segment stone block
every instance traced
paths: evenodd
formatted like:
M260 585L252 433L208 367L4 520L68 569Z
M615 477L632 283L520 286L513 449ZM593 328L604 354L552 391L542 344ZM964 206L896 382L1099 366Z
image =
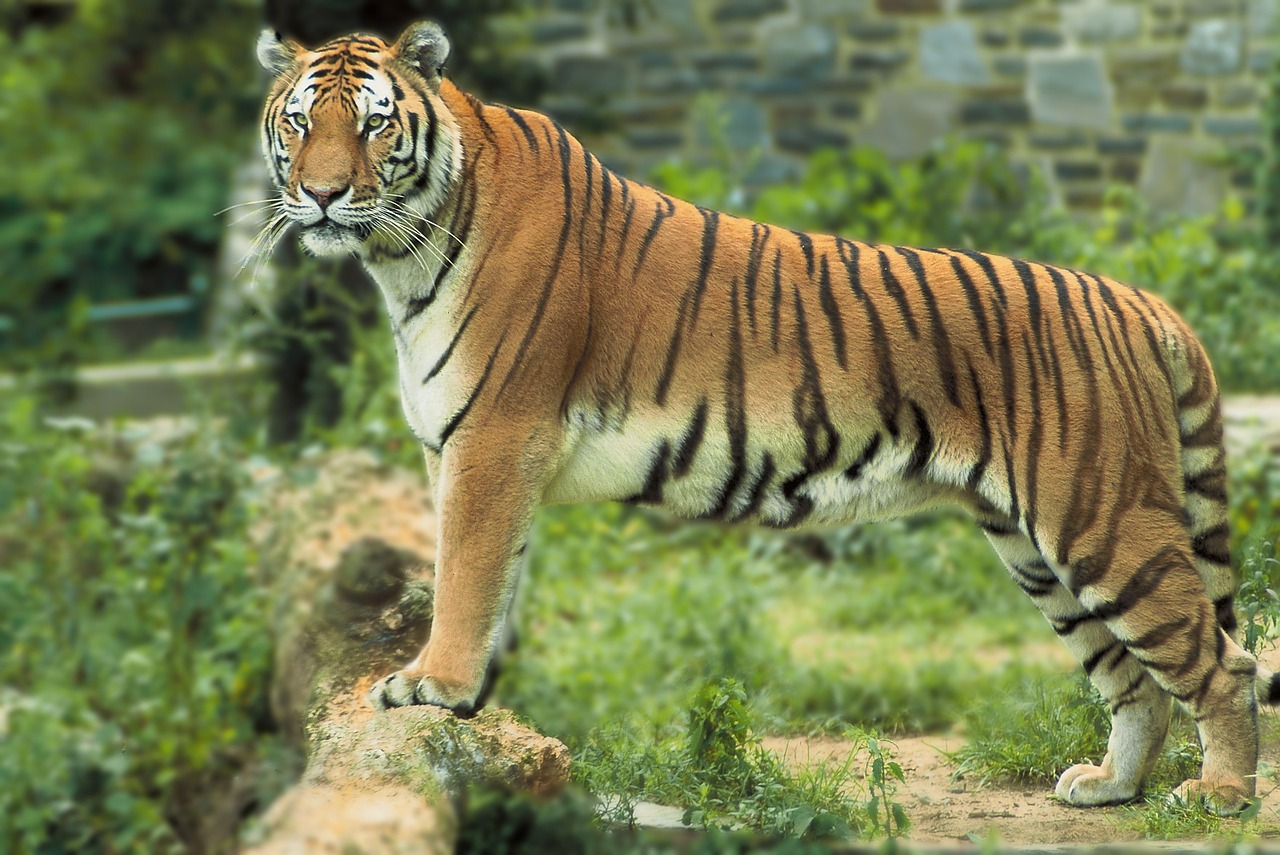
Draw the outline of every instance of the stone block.
M849 67L854 70L861 70L883 72L895 71L904 65L910 58L906 51L894 49L860 49L855 51L850 60Z
M1022 4L1024 0L959 0L959 11L963 13L1002 12L1014 9Z
M754 187L765 187L798 180L804 173L803 166L792 158L765 152L753 161L742 178L746 185Z
M1186 133L1190 131L1192 126L1192 120L1189 115L1178 113L1161 114L1139 113L1134 113L1123 116L1122 125L1125 131L1131 133L1163 132L1176 133Z
M774 134L775 143L779 150L805 155L824 148L847 148L851 141L848 133L836 128L807 125L787 125L777 129Z
M1208 103L1208 90L1204 85L1189 83L1175 83L1164 88L1161 92L1161 99L1165 105L1172 107L1196 110L1201 109Z
M768 15L785 12L787 7L785 0L722 0L713 13L713 20L718 23L723 23L758 19Z
M870 0L800 0L800 14L801 20L810 21L821 21L846 20L866 15L870 8Z
M553 0L552 7L559 11L576 14L588 13L594 10L597 0Z
M1246 19L1249 37L1254 39L1271 37L1280 34L1280 0L1248 0L1247 13Z
M996 74L1002 77L1024 77L1027 71L1027 61L1024 55L1018 54L997 56L993 63Z
M1258 103L1259 95L1257 86L1251 82L1241 82L1225 85L1221 91L1219 98L1219 104L1224 107L1235 108L1250 107Z
M769 74L763 76L746 78L738 82L736 89L750 94L770 96L799 96L811 92L813 88L813 82L796 77L780 77Z
M738 72L759 70L760 65L759 60L755 54L744 51L734 50L721 51L717 50L702 50L694 53L691 59L695 68L704 73L723 71Z
M1102 0L1089 0L1087 2L1064 6L1061 12L1066 31L1083 44L1092 44L1134 40L1139 36L1142 22L1142 9L1136 4L1119 4Z
M1243 27L1238 20L1213 19L1196 22L1192 27L1183 48L1180 67L1188 74L1202 76L1214 76L1234 73L1240 68L1243 54Z
M564 56L557 61L554 68L556 87L559 91L570 92L577 96L590 98L611 96L625 88L627 73L625 62L613 57L585 56Z
M1263 132L1263 124L1257 116L1205 116L1202 121L1203 130L1208 134L1215 136L1245 136L1260 137Z
M1218 210L1226 192L1229 180L1228 171L1214 163L1220 152L1221 143L1203 143L1175 137L1153 139L1139 179L1138 192L1150 209L1166 215L1194 217L1212 213Z
M1038 48L1059 47L1064 43L1064 37L1061 31L1053 27L1041 25L1023 27L1019 34L1019 42L1022 46L1030 48Z
M888 87L880 92L874 115L859 136L859 141L876 147L894 159L910 159L925 154L952 129L959 110L959 98L954 92L931 85L901 85Z
M1112 181L1128 184L1135 184L1140 176L1142 161L1134 158L1118 158L1109 165L1107 171L1108 178Z
M1241 10L1239 0L1187 0L1185 7L1185 12L1188 17L1197 18L1237 16Z
M1147 139L1143 137L1120 137L1104 136L1098 138L1096 142L1096 150L1103 155L1141 155L1147 150Z
M868 20L853 20L847 24L845 31L849 36L862 41L891 41L897 38L903 30L898 21L882 19L870 19Z
M943 11L941 0L876 0L876 9L885 14L915 15L924 14L938 14Z
M835 33L828 27L816 24L804 24L784 22L774 25L766 25L761 28L761 39L766 68L776 75L787 77L811 77L830 72L835 66L837 42Z
M1095 161L1059 160L1054 162L1053 169L1054 176L1061 181L1096 181L1102 177L1102 167Z
M1256 74L1266 74L1272 71L1275 61L1274 51L1270 48L1263 48L1250 52L1248 62L1249 70Z
M979 49L976 32L970 22L957 18L921 28L919 54L921 71L925 77L947 83L969 86L982 86L989 83L990 75Z
M1082 147L1088 142L1084 134L1073 132L1064 133L1037 133L1029 135L1028 142L1032 148L1048 151L1058 151Z
M1113 116L1113 95L1101 58L1092 54L1067 55L1040 55L1032 57L1027 89L1032 114L1037 121L1049 124L1105 130L1111 127Z
M1003 47L1011 43L1012 38L1008 30L1000 28L988 27L983 30L981 37L983 44L989 47Z
M831 115L836 118L847 120L857 120L862 118L864 113L862 103L855 101L834 101L830 107Z
M1031 110L1024 99L1009 97L980 97L963 103L960 110L960 120L965 124L984 124L991 123L1007 125L1025 125L1031 120Z
M639 77L641 91L658 91L667 94L689 94L703 91L707 84L704 76L694 70L675 66L664 66L642 71Z

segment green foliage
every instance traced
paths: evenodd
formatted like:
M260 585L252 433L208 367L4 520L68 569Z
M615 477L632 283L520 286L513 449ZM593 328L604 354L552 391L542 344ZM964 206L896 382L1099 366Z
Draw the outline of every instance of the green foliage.
M9 163L23 165L0 172L0 256L6 260L6 284L0 299L0 314L19 322L0 336L0 356L24 368L79 358L90 343L83 327L74 321L86 303L199 291L212 279L214 255L223 225L213 214L222 208L233 163L249 152L257 73L246 40L256 24L256 4L247 0L226 0L177 6L157 0L124 3L95 1L75 4L65 24L0 31L0 149Z
M0 647L8 652L0 662L0 718L6 747L0 769L0 849L16 852L166 852L193 846L220 851L232 846L234 830L216 817L235 817L271 793L233 787L234 779L259 763L280 765L279 745L271 738L267 702L271 653L267 602L250 569L255 562L246 533L252 514L239 455L207 426L165 441L140 436L111 443L81 439L74 424L57 430L36 422L30 402L17 402L0 425ZM267 788L276 775L259 779Z
M884 743L872 732L856 729L849 730L850 750L843 762L828 761L793 773L778 756L765 749L757 732L758 723L742 684L730 678L704 684L690 699L684 733L660 743L616 728L594 733L575 763L575 773L587 788L603 795L602 816L614 823L631 824L635 799L644 798L685 807L684 823L710 829L745 828L770 838L837 839L901 834L909 824L902 806L892 799L903 774ZM865 784L858 783L854 768L860 755L865 757Z
M1077 763L1099 761L1106 748L1110 719L1105 705L1082 675L1074 679L1056 679L1023 684L1010 696L991 694L979 699L965 715L966 744L949 756L956 767L955 776L1053 783L1067 767Z

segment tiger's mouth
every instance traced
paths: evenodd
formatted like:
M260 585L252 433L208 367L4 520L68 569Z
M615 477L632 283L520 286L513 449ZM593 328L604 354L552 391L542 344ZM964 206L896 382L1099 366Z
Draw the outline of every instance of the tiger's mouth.
M316 255L330 255L341 254L357 251L365 235L358 225L345 225L326 216L314 223L301 226L299 231L302 244L309 251Z

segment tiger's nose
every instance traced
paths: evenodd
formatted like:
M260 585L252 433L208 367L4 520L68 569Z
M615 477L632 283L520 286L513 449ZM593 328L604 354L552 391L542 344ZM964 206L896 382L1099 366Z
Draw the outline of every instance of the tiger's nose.
M348 189L349 185L338 186L328 185L309 186L303 185L302 188L303 192L315 199L319 207L323 210L327 208L333 198L341 195Z

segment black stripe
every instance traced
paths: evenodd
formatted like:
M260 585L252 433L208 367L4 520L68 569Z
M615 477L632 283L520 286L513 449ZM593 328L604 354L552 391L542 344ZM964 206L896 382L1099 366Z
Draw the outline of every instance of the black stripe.
M958 407L960 403L954 356L949 336L942 316L938 308L936 298L928 284L926 274L917 251L907 248L897 247L896 252L905 259L916 280L929 315L933 331L933 339L939 374L949 401L952 405Z
M878 432L872 436L858 456L845 470L845 476L852 480L857 479L865 468L875 456L882 442L883 435Z
M793 230L792 233L797 239L799 243L801 251L806 263L806 275L812 280L815 267L813 242L811 236L803 232Z
M971 384L979 417L979 428L982 434L982 444L978 459L973 466L966 481L966 485L969 490L977 490L991 460L993 445L989 420L976 370L970 363L969 368Z
M744 520L756 512L759 508L768 485L775 471L775 465L771 454L767 450L763 455L760 469L754 482L748 491L748 502L735 516L732 521L736 522Z
M447 422L441 433L439 445L442 449L467 415L487 382L499 352L505 340L505 334L500 339L489 357L479 380L471 392L462 408Z
M1228 524L1224 522L1194 536L1192 540L1192 550L1196 556L1208 561L1219 564L1226 565L1230 564L1229 542L1228 538L1229 530Z
M916 401L909 399L907 403L915 418L917 429L917 438L903 476L909 478L918 476L923 473L931 455L933 442L932 435L923 411Z
M1139 650L1149 650L1155 648L1162 647L1168 642L1179 632L1186 629L1190 623L1186 615L1181 615L1161 623L1139 636L1125 643L1129 648Z
M1114 654L1118 647L1123 654L1123 648L1121 644L1118 640L1112 640L1110 644L1098 650L1082 661L1085 674L1091 676L1103 658L1109 653Z
M659 504L663 501L663 487L669 475L669 468L668 464L671 452L670 443L664 439L660 444L655 454L643 487L640 492L623 500L628 503Z
M673 471L674 477L682 477L688 473L695 455L704 437L708 407L707 401L705 397L700 400L686 429L677 446L674 462Z
M960 283L971 312L977 321L978 329L985 350L989 357L993 354L993 346L986 312L972 280L959 258L953 255L950 259L952 267L957 279Z
M775 248L773 275L771 313L771 343L774 353L779 353L780 339L779 331L780 325L781 278L782 255L780 246Z
M887 334L874 302L861 286L859 266L860 251L857 244L843 239L837 239L837 250L849 276L849 283L852 294L861 302L871 330L873 350L875 356L880 393L877 404L880 416L892 438L898 437L897 415L901 405L901 398L892 363L891 350Z
M1024 455L1027 465L1023 516L1025 531L1039 550L1035 531L1037 512L1039 456L1041 451L1043 428L1041 413L1039 374L1032 363L1033 359L1030 342L1024 330L1022 340L1027 360L1030 398L1030 433Z
M682 295L679 312L669 344L663 369L656 388L655 399L660 406L665 406L682 342L685 326L690 325L697 316L703 294L707 284L717 239L718 212L699 209L704 221L698 275ZM737 302L735 297L733 308L736 315Z
M762 263L764 250L769 238L769 227L759 223L752 223L752 241L749 253L744 281L745 298L747 307L747 318L750 329L754 332L756 328L756 319L755 304L756 288Z
M668 197L661 194L657 203L654 217L648 230L642 239L636 260L630 276L634 279L646 258L652 243L662 225L664 220L674 215L676 208L675 203Z
M469 94L463 93L485 137L493 144L497 144L497 136L494 129L485 116L485 105L480 100Z
M1171 559L1175 560L1181 557L1174 546L1167 546L1135 570L1113 600L1102 603L1091 611L1102 620L1111 620L1126 613L1157 589L1168 573Z
M1217 622L1224 632L1229 634L1234 633L1238 626L1238 622L1233 603L1235 598L1229 594L1213 602Z
M847 368L847 361L845 333L841 316L831 288L828 256L824 254L821 258L818 283L819 301L829 326L837 363L842 368Z
M615 277L619 272L627 239L632 224L636 205L635 197L631 194L629 182L625 180L620 180L620 196L624 210L624 215L615 257L614 270Z
M1081 625L1092 621L1099 620L1097 616L1089 612L1084 612L1079 614L1062 618L1048 618L1055 633L1060 636L1068 635L1072 633Z
M1184 490L1189 493L1196 493L1218 503L1227 503L1225 472L1221 469L1215 469L1198 475L1184 478Z
M527 122L519 112L509 107L503 107L509 117L522 133L530 149L537 155L540 153L540 147L536 136Z
M424 386L440 372L451 357L458 343L478 309L478 304L470 309L460 324L446 349L421 382Z
M720 490L720 496L707 516L713 519L722 519L726 514L734 494L746 475L746 450L748 433L745 402L745 370L738 305L738 287L736 276L731 283L730 304L731 315L727 330L728 338L726 365L724 378L725 392L725 425L732 468Z
M895 301L908 331L912 338L919 339L919 330L915 320L905 292L896 276L892 271L888 256L883 250L876 248L879 259L879 271L882 283L888 293Z
M601 184L600 188L601 200L601 207L599 216L600 228L596 248L597 256L603 255L608 235L609 216L612 202L614 174L602 164L598 164L601 171Z

